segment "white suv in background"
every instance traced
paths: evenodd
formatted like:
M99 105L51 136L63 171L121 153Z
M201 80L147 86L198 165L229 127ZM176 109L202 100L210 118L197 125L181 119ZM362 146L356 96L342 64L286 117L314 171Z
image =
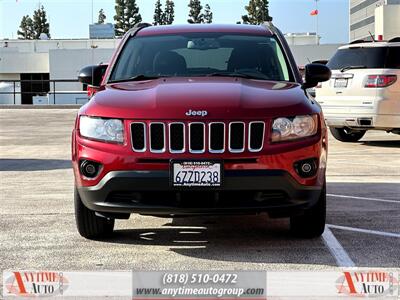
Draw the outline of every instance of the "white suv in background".
M361 139L368 129L380 130L400 134L400 38L396 38L386 42L358 42L340 47L334 56L329 60L328 65L332 72L331 80L324 83L316 88L316 99L321 104L326 120L331 132L336 139L345 142L355 142Z

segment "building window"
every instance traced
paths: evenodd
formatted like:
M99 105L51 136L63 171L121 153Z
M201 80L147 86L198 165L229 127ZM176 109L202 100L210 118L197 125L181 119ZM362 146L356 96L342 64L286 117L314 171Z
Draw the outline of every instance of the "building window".
M49 73L31 73L27 74L20 74L21 82L21 104L33 104L33 96L41 96L45 95L49 92L50 88L49 79Z
M353 24L350 26L350 30L353 31L366 26L371 24L375 22L375 16L372 16L363 20Z

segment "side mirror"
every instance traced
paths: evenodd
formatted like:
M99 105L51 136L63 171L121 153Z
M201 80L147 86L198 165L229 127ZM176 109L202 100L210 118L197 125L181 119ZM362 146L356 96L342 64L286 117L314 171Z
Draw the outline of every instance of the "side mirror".
M81 83L93 86L100 86L101 83L106 70L108 66L109 65L105 65L101 64L103 65L95 65L87 66L81 69L79 72L78 78Z
M328 60L317 60L312 62L313 64L317 64L315 63L326 65L328 62Z
M328 81L331 77L331 70L326 66L322 64L316 64L312 63L314 64L309 64L305 66L305 80L302 86L304 90L305 89L312 88L318 85L319 82L323 82Z

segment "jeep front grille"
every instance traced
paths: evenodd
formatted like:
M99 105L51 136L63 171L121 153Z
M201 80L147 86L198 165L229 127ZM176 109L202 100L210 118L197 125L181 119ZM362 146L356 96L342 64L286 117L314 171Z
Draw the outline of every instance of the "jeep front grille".
M246 122L234 121L232 122L211 122L207 123L203 122L131 122L131 138L132 148L134 152L144 152L148 150L153 153L164 153L168 151L171 153L191 153L198 154L207 152L212 153L223 153L228 150L231 153L241 153L247 150L250 152L259 152L263 149L265 132L265 123L261 121Z
M169 149L171 153L184 153L185 151L185 124L183 123L170 123L169 126Z
M209 151L212 153L223 153L225 150L225 123L219 122L214 122L209 124Z
M137 152L144 152L146 149L146 124L144 123L132 123L131 126L131 131L135 133L131 135L131 139L133 150Z
M165 124L163 123L151 123L149 132L150 138L150 151L156 153L161 153L165 152L166 149L165 144Z

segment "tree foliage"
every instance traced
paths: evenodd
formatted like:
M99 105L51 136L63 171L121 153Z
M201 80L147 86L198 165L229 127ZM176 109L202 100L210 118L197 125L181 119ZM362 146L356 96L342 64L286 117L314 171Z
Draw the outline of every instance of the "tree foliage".
M44 7L45 6L42 6L38 8L38 9L34 11L33 18L33 25L34 39L39 39L42 33L46 34L48 38L51 38L50 33L50 26L47 20L46 10L45 12Z
M174 16L175 12L174 9L175 5L173 0L166 0L165 7L164 19L164 23L165 25L169 25L173 23L174 22L175 14Z
M127 32L131 28L142 21L142 18L139 12L139 8L137 5L136 0L115 0L115 7L116 15L114 16L115 24L115 32L116 36L121 36Z
M25 39L29 40L34 39L33 21L28 14L27 16L23 16L23 17L20 24L20 31L19 29L17 33L19 39Z
M173 23L175 17L174 14L174 8L175 4L174 4L173 0L166 0L165 5L165 11L163 11L162 7L161 0L157 0L155 6L153 25L169 25Z
M103 9L100 9L98 17L98 20L97 24L104 24L105 22L106 16Z
M242 17L243 23L250 24L261 24L265 22L272 21L272 17L269 14L269 1L267 0L249 0L249 4L244 8L246 9L248 14L243 16Z
M153 25L163 25L164 21L164 14L162 8L161 0L157 0L155 4L155 8L154 15L153 19L154 19Z
M200 0L190 0L188 7L190 8L189 15L188 23L194 24L201 23L204 21L202 12L201 12L203 8Z
M203 21L204 23L208 23L208 24L212 23L213 19L213 14L209 5L208 3L207 5L206 3L204 12L203 17Z

